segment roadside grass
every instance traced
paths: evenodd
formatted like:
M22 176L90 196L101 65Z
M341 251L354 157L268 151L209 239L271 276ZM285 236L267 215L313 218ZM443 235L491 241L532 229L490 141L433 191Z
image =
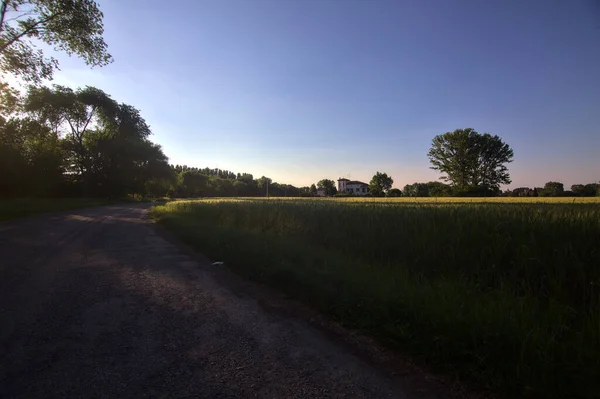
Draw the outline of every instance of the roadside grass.
M177 201L153 208L151 215L183 240L213 259L225 261L234 270L245 277L273 286L303 301L344 325L368 333L392 348L401 348L427 364L462 379L474 380L494 390L515 396L554 398L598 398L600 390L600 209L596 201L576 203L561 201L496 201L489 203L462 201L344 199L216 199L197 201Z
M15 219L34 215L38 214L54 212L87 207L91 207L105 205L115 203L115 201L101 198L20 198L16 199L0 200L0 221Z

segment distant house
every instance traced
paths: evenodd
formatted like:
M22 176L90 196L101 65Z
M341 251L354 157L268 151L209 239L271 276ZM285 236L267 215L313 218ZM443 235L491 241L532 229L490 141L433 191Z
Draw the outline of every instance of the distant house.
M346 193L355 195L359 196L363 196L369 193L369 187L366 183L358 181L352 181L341 177L338 181L338 193Z
M326 189L324 188L319 188L317 191L317 196L325 197L326 195Z

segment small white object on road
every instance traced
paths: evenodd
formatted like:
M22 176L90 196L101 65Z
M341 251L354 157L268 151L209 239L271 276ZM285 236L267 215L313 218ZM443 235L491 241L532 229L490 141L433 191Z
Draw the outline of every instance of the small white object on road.
M215 266L220 266L224 264L224 262L218 261L217 262L213 262L212 265Z

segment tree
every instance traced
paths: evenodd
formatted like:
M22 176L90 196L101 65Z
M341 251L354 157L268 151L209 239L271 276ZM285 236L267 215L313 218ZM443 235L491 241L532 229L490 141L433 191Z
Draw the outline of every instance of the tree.
M58 136L45 125L22 114L22 99L19 92L0 82L0 197L27 196L46 196L58 194L61 188L64 159L64 151Z
M267 177L263 176L257 180L258 190L257 196L269 196L269 186L272 182L272 179L271 179Z
M158 197L166 195L176 182L176 176L171 169L168 163L168 159L162 150L161 146L153 143L148 140L143 141L145 147L144 156L142 161L138 160L139 180L141 187L141 192L145 195L149 195L153 197Z
M592 184L585 184L587 185L580 184L576 184L571 186L571 190L575 196L595 196L597 193L600 186L600 185L595 183L590 183Z
M585 186L582 184L575 184L571 186L571 190L575 196L587 196L585 195L586 193Z
M390 189L387 194L387 197L400 197L402 196L402 192L400 189L392 188L394 189Z
M105 134L114 135L137 129L144 129L139 134L144 137L149 134L149 128L138 125L140 117L129 106L119 105L101 90L89 86L75 91L65 86L54 85L53 88L30 86L25 101L25 110L36 117L38 121L47 125L55 132L65 139L65 145L68 155L70 168L87 184L88 176L92 171L92 154L88 151L87 144L88 136L96 129L104 130Z
M564 193L564 187L563 183L557 182L547 182L544 187L539 194L540 196L549 197L555 197L562 196Z
M241 181L247 183L251 183L253 180L253 175L247 173L239 174L239 172L236 178Z
M405 185L403 189L403 196L408 197L429 197L429 186L425 183L419 183L415 182L414 184L410 185Z
M481 134L470 128L466 129L459 129L434 137L428 156L432 165L432 169L445 173L440 179L450 182L456 192L471 193L479 192L484 193L499 192L499 186L511 182L506 164L513 161L513 150L497 136L493 136L488 133Z
M6 83L0 81L0 116L9 116L15 113L20 110L21 103L21 99L20 95L18 91L12 88Z
M393 183L393 179L385 173L381 173L377 171L371 180L369 184L369 191L371 195L376 196L382 196L386 194L392 187Z
M85 142L85 147L89 155L90 169L86 176L84 189L88 195L94 195L114 197L120 197L130 194L147 195L150 191L155 195L159 187L163 187L163 194L174 179L173 173L161 148L157 145L142 137L131 136L107 130L93 130Z
M247 173L236 173L226 170L207 168L188 167L187 165L171 165L167 167L171 173L170 178L176 173L177 179L176 186L170 188L170 194L178 197L205 196L220 196L224 197L229 196L265 196L267 193L267 186L269 196L298 196L308 194L309 187L298 188L288 184L283 184L272 182L270 178L263 176L260 179L254 180L252 175ZM170 182L169 175L162 176L162 182ZM152 177L151 182L155 182L157 177L156 175Z
M43 79L51 79L54 71L58 66L58 60L46 57L41 49L37 49L34 40L43 42L57 50L61 50L70 55L76 54L91 66L103 66L113 61L107 50L107 46L102 37L104 31L102 19L103 15L94 0L3 0L0 6L0 69L21 77L26 81L39 83Z
M174 180L174 175L161 148L148 139L151 133L150 128L135 107L125 104L119 104L103 91L93 87L86 87L75 90L62 86L55 85L51 88L30 86L22 109L59 138L65 159L64 174L70 181L70 185L77 188L80 193L86 195L119 197L130 194L146 195L151 192L156 193L163 189L167 190Z
M528 187L518 187L520 188L515 188L510 194L510 196L515 197L534 197L536 193L535 190Z
M333 195L337 194L337 188L335 187L335 183L333 180L327 179L322 179L317 183L317 187L320 189L324 189L326 195Z
M0 116L0 197L27 196L46 196L58 194L62 180L62 176L64 155L62 147L57 135L46 126L30 118L11 118L6 121Z
M432 181L427 183L428 191L429 196L434 197L444 197L452 195L452 188L448 185L438 181Z
M315 195L317 194L317 188L315 184L314 183L312 184L311 185L309 189L309 194L314 196Z
M438 181L432 181L425 183L418 183L416 182L410 185L405 185L403 189L403 196L410 197L443 197L452 195L452 188L448 185Z

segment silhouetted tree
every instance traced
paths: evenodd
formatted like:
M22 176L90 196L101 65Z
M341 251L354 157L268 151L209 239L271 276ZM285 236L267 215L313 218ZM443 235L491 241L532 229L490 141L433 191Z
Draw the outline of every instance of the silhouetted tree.
M337 189L333 180L327 179L322 179L317 183L317 187L320 189L324 189L326 195L334 195L337 193Z
M506 164L513 161L513 150L497 136L493 136L487 133L481 134L470 128L466 129L460 129L437 136L432 140L432 145L428 155L433 169L446 174L440 178L450 182L457 193L490 194L499 193L499 186L511 182Z
M58 68L58 60L45 57L42 50L38 48L37 43L41 42L55 49L78 55L90 66L103 66L113 61L107 50L107 46L102 37L103 31L102 13L94 0L3 0L0 9L0 69L21 77L27 81L39 83L43 79L51 79L54 70Z
M564 187L562 183L558 182L547 182L544 187L539 194L539 196L548 197L555 197L562 196L564 193Z
M382 196L386 194L392 187L393 183L393 179L385 173L376 172L376 173L371 180L369 184L369 193L374 196Z

